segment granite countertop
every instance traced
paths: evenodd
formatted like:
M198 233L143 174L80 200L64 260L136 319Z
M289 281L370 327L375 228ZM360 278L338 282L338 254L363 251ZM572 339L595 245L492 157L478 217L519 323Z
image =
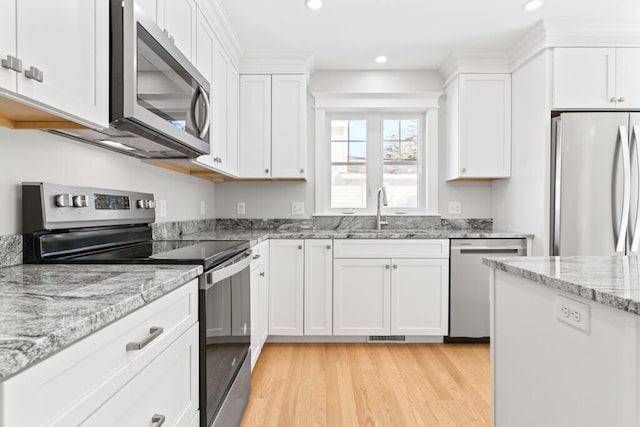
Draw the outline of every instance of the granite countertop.
M640 258L636 256L611 256L609 257L521 257L499 258L484 258L483 263L498 270L510 273L547 286L594 301L634 314L640 315Z
M531 234L515 232L501 232L469 230L432 229L434 230L384 230L380 231L370 230L302 230L298 231L258 230L224 230L200 232L181 235L178 239L187 240L249 240L252 246L268 239L345 239L349 238L358 239L437 239L460 238L534 238Z
M0 382L71 344L188 282L202 273L202 266L128 265L19 265L0 269Z

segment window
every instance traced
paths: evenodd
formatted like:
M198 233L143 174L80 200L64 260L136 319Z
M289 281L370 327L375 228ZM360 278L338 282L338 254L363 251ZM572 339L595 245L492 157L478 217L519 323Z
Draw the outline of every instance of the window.
M425 160L424 116L417 113L332 113L327 116L328 138L328 147L330 151L330 180L327 212L356 213L370 213L377 208L377 191L381 186L385 187L389 204L385 211L391 213L424 212L426 199Z

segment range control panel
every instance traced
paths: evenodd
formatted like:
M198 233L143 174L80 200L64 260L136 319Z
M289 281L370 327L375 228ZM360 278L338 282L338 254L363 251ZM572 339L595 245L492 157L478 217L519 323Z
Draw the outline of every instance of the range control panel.
M25 232L66 228L75 228L96 226L119 225L151 223L155 221L155 211L156 205L153 194L96 188L68 186L48 183L23 183L23 220Z

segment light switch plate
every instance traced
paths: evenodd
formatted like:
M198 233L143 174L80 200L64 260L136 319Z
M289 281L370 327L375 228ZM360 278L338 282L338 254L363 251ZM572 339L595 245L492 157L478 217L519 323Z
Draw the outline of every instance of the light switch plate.
M453 215L458 215L462 213L461 206L461 202L453 201L448 203L448 214Z
M246 213L246 207L245 202L237 202L236 208L237 207L236 211L237 215L245 215Z
M304 202L292 202L291 207L291 214L294 215L304 215Z

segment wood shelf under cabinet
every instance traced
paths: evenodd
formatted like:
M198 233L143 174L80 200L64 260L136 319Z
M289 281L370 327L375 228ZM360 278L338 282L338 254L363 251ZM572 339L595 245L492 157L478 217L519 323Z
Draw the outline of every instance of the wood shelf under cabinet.
M142 161L145 163L203 179L214 182L261 182L288 181L302 182L307 180L303 178L289 178L285 179L267 178L241 178L224 175L199 164L195 161L191 159L148 159Z
M0 126L15 129L87 129L87 127L24 104L20 102L4 97L0 97Z

